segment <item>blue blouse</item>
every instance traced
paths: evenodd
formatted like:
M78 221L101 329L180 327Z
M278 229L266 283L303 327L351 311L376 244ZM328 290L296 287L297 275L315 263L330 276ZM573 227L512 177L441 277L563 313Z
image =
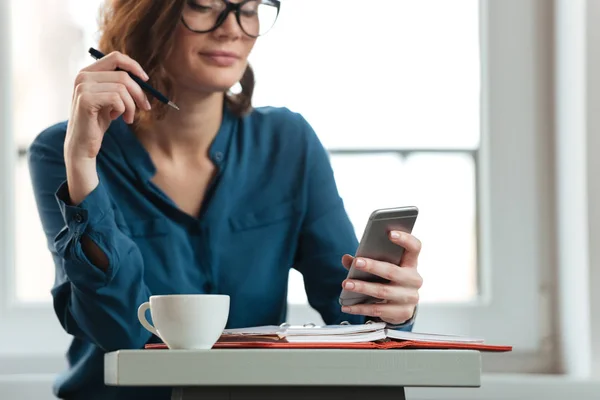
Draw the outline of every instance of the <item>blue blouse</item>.
M198 219L186 214L151 181L156 169L149 155L128 126L119 118L107 130L97 162L100 185L79 205L69 205L63 150L67 121L53 126L39 135L29 149L29 166L39 213L55 265L56 276L52 293L56 315L66 332L74 337L67 354L70 367L55 383L55 394L60 397L89 399L146 398L169 398L169 388L120 388L103 386L103 356L105 352L129 348L138 349L158 339L145 330L137 320L137 307L152 295L180 293L228 293L231 301L228 328L278 324L285 322L288 273L292 267L302 272L309 304L320 313L326 323L333 324L346 320L352 323L364 323L364 317L342 314L338 299L346 272L341 263L342 254L356 252L357 240L337 190L326 150L303 117L284 108L258 108L245 117L236 117L225 108L221 127L208 152L218 171L207 193ZM81 248L81 235L87 235L104 251L109 261L108 271L104 272L90 263Z

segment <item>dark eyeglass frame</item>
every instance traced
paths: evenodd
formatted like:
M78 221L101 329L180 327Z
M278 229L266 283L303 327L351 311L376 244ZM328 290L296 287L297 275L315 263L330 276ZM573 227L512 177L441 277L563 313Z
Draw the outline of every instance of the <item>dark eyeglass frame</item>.
M240 19L240 12L242 7L246 4L257 0L244 0L238 3L233 3L228 0L219 0L225 3L225 8L218 16L215 24L211 29L201 31L192 29L186 22L182 12L181 19L184 26L189 30L195 33L202 34L211 32L219 28L226 20L230 12L234 12L239 26L245 34L253 38L256 38L262 35L251 35L246 31L243 26ZM279 0L269 0L270 5L276 8L277 12L274 23L269 30L274 26L278 18L281 4ZM186 0L186 6L189 0ZM262 34L263 35L267 33L268 31Z

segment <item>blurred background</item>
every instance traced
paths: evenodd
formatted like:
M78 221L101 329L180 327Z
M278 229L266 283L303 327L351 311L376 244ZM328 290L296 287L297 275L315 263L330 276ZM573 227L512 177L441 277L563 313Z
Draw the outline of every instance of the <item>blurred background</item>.
M598 399L600 390L600 300L593 289L600 286L600 201L600 165L597 159L600 96L600 0L417 0L283 0L280 17L272 31L259 39L251 58L257 81L254 105L285 106L304 115L329 151L339 189L359 239L370 214L376 208L416 204L421 212L413 233L424 243L419 269L424 278L419 316L414 330L484 337L489 343L514 345L513 353L484 356L484 386L475 390L409 389L410 398L557 398ZM27 147L42 129L68 117L74 78L79 70L93 61L86 50L97 43L97 15L103 0L0 0L0 398L51 399L51 380L64 366L64 354L69 338L62 331L52 311L50 291L55 271L35 206L26 163ZM289 318L292 323L322 322L307 303L301 275L292 269L289 284Z

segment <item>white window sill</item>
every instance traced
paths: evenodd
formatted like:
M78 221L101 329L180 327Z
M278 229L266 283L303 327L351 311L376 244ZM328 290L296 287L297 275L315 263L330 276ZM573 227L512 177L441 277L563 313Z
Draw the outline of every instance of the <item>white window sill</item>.
M457 400L481 400L528 400L533 399L556 400L597 400L600 396L600 380L582 379L577 379L559 375L515 374L483 374L482 379L482 387L473 389L469 388L406 388L406 397L410 400L438 400L442 399Z

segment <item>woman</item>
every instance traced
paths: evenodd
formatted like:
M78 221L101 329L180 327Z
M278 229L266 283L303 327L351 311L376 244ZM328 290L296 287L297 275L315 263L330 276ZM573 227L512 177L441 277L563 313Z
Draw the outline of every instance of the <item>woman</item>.
M390 240L406 249L401 268L375 260L353 260L357 241L337 190L327 154L308 123L299 115L286 109L269 108L251 109L253 75L247 60L256 38L274 24L280 7L277 0L245 0L238 2L220 0L108 1L99 46L108 55L81 71L76 79L69 122L60 123L41 133L30 147L29 164L38 207L56 267L56 281L52 291L55 311L64 329L74 337L68 353L70 370L58 380L54 390L59 397L74 399L169 398L168 390L120 389L103 386L103 353L119 349L140 348L155 339L136 320L136 310L150 295L173 293L224 293L232 296L228 328L282 323L285 319L287 280L290 266L302 272L309 301L327 323L362 322L367 316L398 325L398 329L411 329L422 281L416 269L420 243L411 234L390 235ZM385 304L356 306L341 309L337 301L342 287L386 298ZM178 104L178 111L148 97L134 81L117 67L143 78ZM393 280L387 285L345 281L347 268L354 262L356 266ZM243 91L237 96L228 91L239 81Z

